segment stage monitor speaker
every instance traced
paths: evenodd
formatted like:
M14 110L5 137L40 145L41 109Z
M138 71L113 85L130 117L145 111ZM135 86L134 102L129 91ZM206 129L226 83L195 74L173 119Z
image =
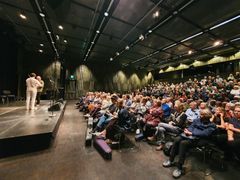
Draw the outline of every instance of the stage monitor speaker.
M58 102L62 104L64 103L64 102L63 98L61 98L57 100L57 104Z
M48 108L48 111L60 111L61 104L59 102L54 104Z

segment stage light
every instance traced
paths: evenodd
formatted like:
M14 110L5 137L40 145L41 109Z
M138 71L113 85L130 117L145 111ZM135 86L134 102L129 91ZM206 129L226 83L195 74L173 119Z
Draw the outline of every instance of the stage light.
M61 25L60 25L57 27L61 30L63 30L63 26Z
M139 36L139 40L143 41L144 40L144 36L142 34Z
M125 50L129 50L129 46L127 46L126 45Z
M116 52L116 56L119 56L120 55L119 52Z
M98 30L95 32L98 34L101 32Z
M43 47L45 45L41 43L40 46Z
M91 42L91 44L94 44L94 42Z
M222 41L218 40L219 41L215 41L213 45L213 46L217 46L222 45Z
M45 14L41 13L38 14L42 17L45 17Z
M110 58L110 61L113 61L113 58Z
M107 17L109 15L108 12L105 12L104 15L105 16Z
M43 50L41 49L37 50L41 53L43 53Z
M188 53L189 55L193 53L192 50L189 50Z
M64 40L64 43L67 43L67 40Z
M148 33L152 33L152 30L149 30Z
M152 17L154 18L158 18L160 14L159 11L155 11L157 12L153 13Z
M56 39L59 40L59 36L57 35L56 34Z
M26 15L25 15L22 13L19 14L20 18L21 18L25 20L27 19Z
M49 34L51 34L51 32L49 31L46 32Z
M53 41L50 43L55 44L55 42Z

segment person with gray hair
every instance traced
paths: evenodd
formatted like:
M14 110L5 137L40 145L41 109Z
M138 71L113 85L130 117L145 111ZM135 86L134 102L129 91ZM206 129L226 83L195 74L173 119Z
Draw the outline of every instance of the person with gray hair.
M42 87L42 85L36 78L35 80L36 74L34 73L32 73L28 76L30 77L26 79L26 87L27 85L26 92L26 110L34 110L35 108L35 104L37 92L37 88L40 87ZM31 102L31 107L30 104L30 100Z
M209 120L212 116L212 114L209 109L204 109L200 111L200 118L194 120L192 124L187 128L185 128L183 133L175 139L172 147L170 153L170 158L167 160L163 162L163 167L168 167L173 166L175 157L177 157L176 156L178 152L179 158L177 163L177 167L173 172L173 177L176 178L180 177L183 173L183 165L186 157L187 151L193 147L203 143L215 130L216 129L216 125Z

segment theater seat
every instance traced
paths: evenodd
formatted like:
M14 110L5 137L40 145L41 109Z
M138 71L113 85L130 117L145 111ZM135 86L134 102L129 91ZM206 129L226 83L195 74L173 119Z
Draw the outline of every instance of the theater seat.
M15 100L15 95L12 94L10 90L3 90L2 93L1 98L3 105L6 101L8 104L10 100L16 101Z

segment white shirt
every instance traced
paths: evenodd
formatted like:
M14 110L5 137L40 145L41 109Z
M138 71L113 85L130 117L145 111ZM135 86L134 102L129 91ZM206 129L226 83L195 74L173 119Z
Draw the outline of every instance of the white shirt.
M26 80L27 91L37 91L37 87L41 87L42 86L40 82L33 77L31 77Z

